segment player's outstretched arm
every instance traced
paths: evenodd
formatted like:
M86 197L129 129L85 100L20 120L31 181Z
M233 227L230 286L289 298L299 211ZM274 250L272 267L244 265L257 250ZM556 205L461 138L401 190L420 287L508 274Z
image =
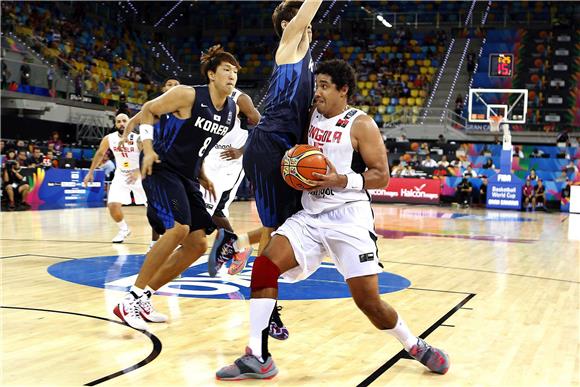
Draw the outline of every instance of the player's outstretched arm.
M106 135L102 140L97 151L96 152L91 163L89 170L83 181L83 183L85 186L94 179L93 174L95 169L99 165L103 158L109 147L109 141Z
M388 185L390 173L387 158L387 151L385 146L379 129L373 119L367 115L361 115L354 121L351 131L351 136L353 140L353 148L358 151L368 169L363 174L364 189L374 189L383 188Z
M247 117L249 125L253 126L257 125L261 118L259 111L255 107L251 98L247 94L243 94L238 97L237 104L239 108L239 111Z
M283 31L280 44L283 45L293 42L299 42L305 30L311 23L319 8L322 3L322 0L305 0L298 11L296 15L287 25Z

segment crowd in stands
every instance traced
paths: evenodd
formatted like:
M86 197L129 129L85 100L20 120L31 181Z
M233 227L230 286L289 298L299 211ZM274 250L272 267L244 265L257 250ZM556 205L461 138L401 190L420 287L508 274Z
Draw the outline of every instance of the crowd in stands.
M385 144L389 151L389 164L392 177L407 178L434 178L442 180L442 194L444 201L450 201L466 207L475 204L481 206L485 205L488 179L499 172L499 159L502 146L498 139L496 144L462 144L448 143L442 135L437 142L429 143L409 142L404 134L394 141L387 140ZM526 204L522 209L534 209L540 205L545 209L545 201L558 201L562 203L569 201L571 184L580 182L580 148L577 141L573 138L562 146L547 146L513 145L513 155L512 172L523 181L528 181L531 191L527 192L528 201L524 195L521 201Z

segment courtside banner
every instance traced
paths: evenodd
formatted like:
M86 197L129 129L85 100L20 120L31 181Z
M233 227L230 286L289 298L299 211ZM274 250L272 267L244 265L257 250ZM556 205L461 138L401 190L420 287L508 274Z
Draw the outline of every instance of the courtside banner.
M423 203L436 204L440 202L441 185L441 181L437 179L396 178L391 178L387 187L380 189L368 190L372 197L373 202L392 202L415 203Z

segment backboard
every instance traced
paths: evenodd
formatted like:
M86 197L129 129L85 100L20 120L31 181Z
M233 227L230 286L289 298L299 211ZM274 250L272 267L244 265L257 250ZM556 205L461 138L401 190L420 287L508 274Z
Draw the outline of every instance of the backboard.
M528 101L528 89L470 89L468 101L468 121L474 123L490 123L489 116L503 116L502 122L509 124L524 124L526 120Z

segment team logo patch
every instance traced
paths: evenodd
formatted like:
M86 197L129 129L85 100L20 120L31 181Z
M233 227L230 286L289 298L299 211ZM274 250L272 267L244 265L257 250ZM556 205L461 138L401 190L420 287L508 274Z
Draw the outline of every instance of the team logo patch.
M369 252L371 253L360 254L359 257L359 259L361 263L372 261L374 260L374 256L375 256L373 252Z
M122 255L118 256L104 256L70 260L57 263L48 268L48 272L55 277L70 282L82 285L111 290L126 291L133 285L144 260L144 255ZM195 298L234 299L248 299L250 295L250 287L251 273L254 257L251 258L247 266L239 275L233 276L227 275L227 268L223 268L215 279L208 276L206 257L202 257L179 277L160 289L157 294L169 296L177 296ZM334 264L325 262L314 274L305 280L292 284L281 278L279 282L279 300L301 300L349 298L350 292L342 276L336 269ZM379 274L379 285L380 293L386 293L395 292L409 287L411 283L408 279L395 274L383 272Z

